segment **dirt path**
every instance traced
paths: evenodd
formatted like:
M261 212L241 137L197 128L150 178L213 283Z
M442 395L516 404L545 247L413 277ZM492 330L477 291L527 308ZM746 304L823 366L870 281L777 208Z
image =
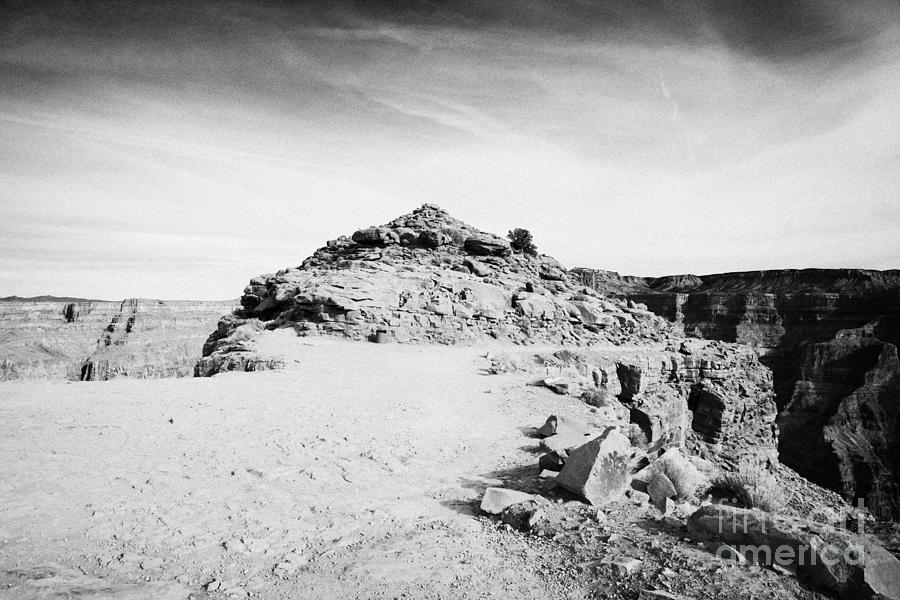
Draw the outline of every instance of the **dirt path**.
M186 590L202 598L205 584L220 582L216 595L286 598L404 597L584 598L588 590L570 581L558 549L497 532L490 523L473 516L473 507L486 485L498 485L504 471L534 464L533 443L519 430L552 413L583 419L590 416L583 403L525 386L515 375L484 376L484 348L423 347L277 338L294 360L285 372L222 374L211 379L127 380L86 384L8 383L0 385L0 562L1 571L55 563L113 583L172 582L173 598ZM25 597L28 593L19 580L7 579L8 593Z

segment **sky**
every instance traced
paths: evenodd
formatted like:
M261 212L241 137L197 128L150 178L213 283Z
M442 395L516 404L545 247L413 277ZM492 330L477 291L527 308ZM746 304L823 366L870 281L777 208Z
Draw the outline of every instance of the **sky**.
M806 267L900 268L900 2L643 1L313 2L26 1L0 3L0 296L48 294L106 298L224 299L238 297L250 277L297 265L327 240L388 221L429 201L479 229L502 234L516 226L531 230L539 249L569 265L644 276Z

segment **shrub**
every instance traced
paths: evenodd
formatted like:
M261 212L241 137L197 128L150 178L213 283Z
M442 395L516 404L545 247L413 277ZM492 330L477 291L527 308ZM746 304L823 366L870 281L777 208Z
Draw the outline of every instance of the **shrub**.
M237 342L244 341L252 340L257 328L248 322L240 325L233 331L229 337L233 341Z
M713 482L712 490L717 492L726 497L733 498L739 503L750 508L757 508L770 512L778 511L786 505L788 499L786 493L772 473L768 471L763 463L757 459L744 458L741 462L737 471L722 473Z
M667 451L650 465L649 470L650 474L663 473L672 483L681 501L696 501L699 495L709 487L709 480L686 456L676 449Z
M527 254L532 256L537 254L537 248L533 242L532 234L526 229L520 228L516 228L508 232L508 237L510 241L510 245L513 250Z
M685 458L681 456L682 460L673 460L663 461L660 470L673 484L678 494L679 499L689 501L695 501L702 489L708 484L708 480L702 475L698 469Z

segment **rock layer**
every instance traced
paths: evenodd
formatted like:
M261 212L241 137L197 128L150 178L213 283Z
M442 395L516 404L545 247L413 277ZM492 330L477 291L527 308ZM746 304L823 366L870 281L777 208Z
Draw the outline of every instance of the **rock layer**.
M214 302L168 301L144 299L129 299L122 302L103 331L94 351L82 364L80 376L81 380L103 380L121 376L148 378L192 375L197 357L201 354L205 336L216 317L235 308L236 302Z
M898 369L891 357L900 341L900 270L878 271L855 269L816 269L746 272L701 276L685 275L655 278L623 277L614 272L574 269L573 278L594 289L645 304L652 311L684 326L685 330L698 337L743 343L754 347L773 372L780 425L785 431L780 444L781 460L817 482L843 494L847 500L864 499L871 510L883 518L900 518L900 495L897 484L900 473L900 439L896 414Z
M115 376L150 377L191 374L193 365L201 354L204 340L221 315L235 307L237 302L203 302L133 299L117 302L51 298L47 299L17 299L0 301L0 380L19 379L103 379Z

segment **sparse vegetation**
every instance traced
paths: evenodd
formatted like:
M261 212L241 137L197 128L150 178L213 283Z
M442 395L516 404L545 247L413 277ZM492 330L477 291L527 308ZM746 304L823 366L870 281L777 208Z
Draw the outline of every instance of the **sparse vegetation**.
M714 480L711 491L728 498L732 498L746 507L757 508L770 512L774 512L783 508L787 503L787 495L774 476L760 460L747 458L742 460L737 471L723 473Z
M537 254L537 248L533 242L533 236L529 230L521 228L516 228L508 232L508 237L510 241L510 245L514 251L520 252L529 255L533 256Z
M668 477L673 484L680 500L694 501L708 484L708 480L704 476L686 457L678 454L677 459L673 457L657 461L659 471Z

